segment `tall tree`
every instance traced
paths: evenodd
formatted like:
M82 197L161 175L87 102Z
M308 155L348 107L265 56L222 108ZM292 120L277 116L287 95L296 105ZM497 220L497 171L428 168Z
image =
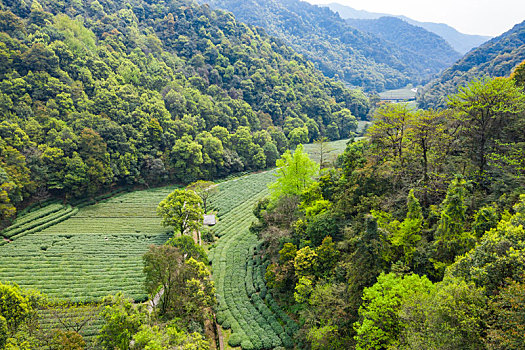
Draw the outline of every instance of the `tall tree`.
M309 156L304 152L304 148L302 144L299 144L293 154L288 150L276 163L277 167L276 173L277 181L269 185L269 187L272 191L272 197L275 199L283 195L300 195L304 189L312 183L319 170L319 165L308 157Z
M325 166L326 159L329 153L333 151L334 149L328 144L328 140L327 137L322 137L314 141L314 143L316 147L315 153L319 156L319 160L320 168L324 168Z
M209 197L214 194L218 193L218 188L213 181L207 181L199 180L192 183L187 186L187 189L195 192L202 200L203 204L204 214L208 213L207 212L207 206Z
M448 189L446 197L442 204L442 208L440 218L436 232L434 244L436 251L436 256L433 260L435 266L441 275L444 271L444 268L454 262L455 256L461 255L468 251L472 246L474 241L466 226L467 222L467 207L465 203L465 199L467 191L466 187L467 183L464 179L458 176L451 183Z
M186 234L190 234L194 231L198 232L203 220L203 211L202 207L203 201L194 191L176 189L167 196L164 200L160 202L157 208L157 214L162 217L162 225L174 227L174 230L182 235Z
M500 136L503 129L512 117L522 112L525 108L525 96L516 85L515 80L504 78L486 78L482 80L473 80L468 86L460 88L458 93L449 97L449 106L463 113L464 134L466 139L467 151L477 170L478 181L482 181L487 170L488 153Z

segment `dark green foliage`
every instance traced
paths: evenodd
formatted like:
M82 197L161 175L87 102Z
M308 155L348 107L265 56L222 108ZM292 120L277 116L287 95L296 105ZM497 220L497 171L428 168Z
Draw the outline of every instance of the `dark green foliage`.
M233 12L241 20L263 28L317 64L323 73L330 77L338 78L353 86L359 86L368 91L380 91L402 87L409 82L419 82L449 66L432 57L434 53L428 51L421 53L382 39L374 35L357 30L348 24L335 13L324 7L320 7L296 0L282 1L271 1L257 0L248 2L236 0L213 0L208 2L219 8L223 8ZM313 100L307 105L318 110L317 114L322 115L327 112L325 101ZM360 116L357 106L350 109L354 115ZM453 51L449 47L447 52ZM450 59L446 62L452 63Z
M385 16L377 19L347 19L346 22L359 30L373 34L384 40L395 43L396 45L409 51L414 55L411 62L417 60L425 70L420 74L432 74L450 66L461 57L442 37L425 29L420 26L416 26L398 18Z
M341 237L340 233L340 229L338 226L336 217L329 212L324 212L314 217L307 227L306 234L306 239L310 240L314 246L319 246L325 237L330 236L338 241Z
M524 44L525 22L522 22L507 32L491 40L470 52L452 66L443 72L440 77L426 85L423 90L419 93L417 98L420 107L425 108L430 108L445 107L447 100L447 95L455 93L458 87L467 85L470 80L478 79L484 76L497 77L509 76L512 72L525 58L525 48Z
M175 247L179 249L181 253L185 255L187 259L192 258L196 260L201 261L207 263L208 259L205 250L194 242L193 238L187 235L181 235L183 236L174 237L170 238L165 244Z
M347 109L361 119L368 113L368 100L362 93L349 90L342 85L326 78L309 63L290 49L258 29L240 23L230 14L181 1L158 4L135 0L128 4L110 1L95 3L54 2L45 0L31 9L22 4L4 4L0 19L0 78L0 111L0 162L2 185L0 192L0 211L3 219L14 216L14 207L32 195L59 195L68 198L90 196L114 186L129 185L158 185L166 181L189 182L202 178L211 179L246 170L255 170L270 167L289 144L281 129L287 120L294 117L314 134L324 135L326 127L339 118L336 113ZM295 142L308 140L308 134L294 137Z

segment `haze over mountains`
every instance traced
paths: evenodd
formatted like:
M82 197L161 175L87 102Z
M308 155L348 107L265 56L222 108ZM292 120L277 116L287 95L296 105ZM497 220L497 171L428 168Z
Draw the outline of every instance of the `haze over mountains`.
M399 18L410 24L421 27L442 37L457 51L462 54L465 54L473 48L477 47L491 38L487 36L465 34L458 31L454 28L444 23L422 22L414 20L405 16L391 15L392 14L370 12L363 10L357 10L351 7L339 4L340 3L331 3L326 5L328 7L339 14L344 19L370 19L368 20L378 19L382 17L394 17Z
M380 91L402 87L409 83L423 83L455 62L460 56L451 49L445 42L431 35L423 36L430 38L430 42L415 41L411 47L407 47L406 43L391 38L387 39L372 33L366 33L351 26L338 15L325 7L321 7L297 0L270 1L256 0L245 1L235 0L211 0L206 2L215 7L230 11L241 21L264 28L271 35L278 37L298 52L303 54L317 65L325 75L339 79L352 86L357 86L369 91ZM406 35L410 36L412 31L420 31L420 28L405 26ZM434 50L427 50L430 46Z

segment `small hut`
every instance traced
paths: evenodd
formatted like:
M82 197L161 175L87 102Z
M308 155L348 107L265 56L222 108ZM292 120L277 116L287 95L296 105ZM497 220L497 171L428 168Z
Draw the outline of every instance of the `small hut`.
M212 214L205 214L204 216L203 223L204 225L209 226L214 226L216 223L216 216Z

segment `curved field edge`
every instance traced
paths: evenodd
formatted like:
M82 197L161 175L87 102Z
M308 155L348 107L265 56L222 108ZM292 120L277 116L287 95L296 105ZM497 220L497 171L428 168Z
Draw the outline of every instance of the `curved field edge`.
M293 346L293 332L282 313L272 311L268 305L265 299L270 300L271 296L266 291L260 271L261 264L260 259L256 262L253 258L254 253L259 243L256 236L249 231L249 227L255 219L253 208L257 202L268 194L268 184L275 180L274 171L270 171L262 173L253 174L219 185L220 192L213 198L215 208L219 210L219 221L214 229L220 238L215 247L210 252L213 275L216 284L218 300L217 321L226 329L231 329L232 333L228 340L230 346L240 346L244 349L269 349L281 346L289 348Z

